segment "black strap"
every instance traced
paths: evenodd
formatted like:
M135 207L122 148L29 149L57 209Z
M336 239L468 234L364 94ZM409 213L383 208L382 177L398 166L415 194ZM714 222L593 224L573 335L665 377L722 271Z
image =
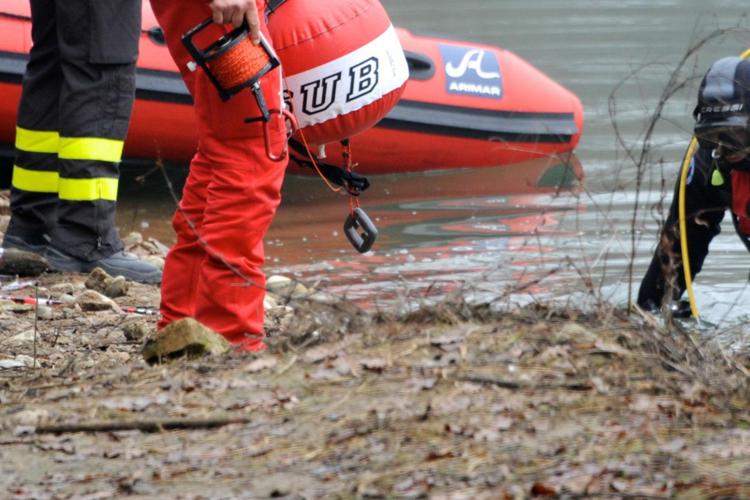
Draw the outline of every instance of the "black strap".
M344 188L350 195L357 196L370 187L369 180L365 177L354 172L350 172L340 167L325 163L317 162L318 168L323 176L331 183ZM289 158L302 167L306 168L315 169L315 165L307 157L307 151L304 145L297 140L291 139L288 144L296 154Z
M266 19L270 15L274 13L280 6L286 2L286 0L268 0L267 5L265 11Z

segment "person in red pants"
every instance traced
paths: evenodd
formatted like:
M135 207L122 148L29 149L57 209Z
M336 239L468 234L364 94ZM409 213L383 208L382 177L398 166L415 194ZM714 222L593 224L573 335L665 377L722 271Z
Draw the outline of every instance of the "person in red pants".
M187 68L190 56L181 41L181 35L212 15L214 22L215 39L246 21L250 29L250 39L257 44L261 31L269 38L264 18L266 0L151 0L154 12L164 32L169 50L180 70L193 99L198 125L198 145L173 223L178 240L167 255L163 277L160 328L185 317L191 317L225 336L229 341L243 350L255 352L265 349L263 327L263 301L265 294L265 278L261 268L264 262L263 240L280 200L280 192L287 161L272 161L266 153L263 124L259 122L245 123L245 119L261 116L259 107L250 90L236 94L228 103L223 101L203 70L192 72ZM281 108L280 76L277 68L261 78L262 91L269 108ZM273 151L280 151L286 138L285 121L273 113L268 131Z

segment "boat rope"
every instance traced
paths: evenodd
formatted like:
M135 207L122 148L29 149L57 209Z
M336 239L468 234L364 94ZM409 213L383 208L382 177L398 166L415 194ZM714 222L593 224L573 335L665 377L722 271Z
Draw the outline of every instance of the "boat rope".
M690 168L690 164L694 155L698 145L697 139L694 135L691 140L683 160L680 178L678 199L679 207L679 226L684 278L692 315L697 319L699 318L699 313L696 302L692 282L692 277L689 259L686 217L686 192L688 172ZM750 56L750 48L740 55L740 57L747 60ZM748 244L743 238L743 243Z
M295 139L290 139L290 146L295 155L289 158L303 168L308 168L316 171L330 187L331 184L341 187L339 188L329 187L335 192L340 192L343 187L351 196L358 196L370 187L370 181L365 177L351 170L346 170L337 166L321 162L309 157L308 149L302 143Z

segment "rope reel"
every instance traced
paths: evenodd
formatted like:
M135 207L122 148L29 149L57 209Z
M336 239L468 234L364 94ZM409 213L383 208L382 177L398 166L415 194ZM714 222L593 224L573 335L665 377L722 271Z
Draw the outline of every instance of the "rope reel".
M269 109L262 92L260 79L280 65L279 59L262 34L259 45L255 45L249 38L249 29L246 23L225 34L204 48L198 46L194 39L214 22L209 17L183 35L182 41L188 51L193 58L187 65L192 72L201 67L217 90L222 100L227 101L233 96L246 88L252 91L262 116L247 118L244 123L263 122L266 154L272 161L282 161L288 157L286 142L280 154L272 152L269 124L272 114L279 114L287 120L289 135L293 134L297 128L296 118L279 103L279 108Z

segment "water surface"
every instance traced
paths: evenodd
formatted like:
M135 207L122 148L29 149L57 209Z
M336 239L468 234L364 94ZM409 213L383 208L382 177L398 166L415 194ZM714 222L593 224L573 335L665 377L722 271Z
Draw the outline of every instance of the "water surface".
M267 238L268 272L289 274L374 306L415 303L433 294L470 289L476 297L508 301L508 286L523 300L590 287L616 303L625 303L629 291L631 254L635 255L633 274L636 284L650 260L660 219L670 200L676 169L687 145L698 79L716 57L740 53L750 45L744 1L642 0L500 2L489 0L384 0L395 24L415 31L487 42L513 51L576 93L585 105L586 129L569 171L582 179L557 190L538 182L549 168L552 174L562 172L556 160L512 168L371 177L373 185L361 202L383 231L372 253L358 256L343 237L341 225L348 209L346 198L327 192L318 180L290 175L284 187L284 202ZM728 223L714 244L695 288L704 317L725 327L741 322L748 301L747 276L750 258ZM136 187L124 185L120 213L121 230L139 229L166 241L172 239L167 218L174 204L166 193L141 195ZM664 116L650 137L643 135L672 74L692 43L718 29L738 28L708 44L689 61L677 80L686 85L664 105ZM637 169L627 150L637 158L648 138L641 189L637 190Z

